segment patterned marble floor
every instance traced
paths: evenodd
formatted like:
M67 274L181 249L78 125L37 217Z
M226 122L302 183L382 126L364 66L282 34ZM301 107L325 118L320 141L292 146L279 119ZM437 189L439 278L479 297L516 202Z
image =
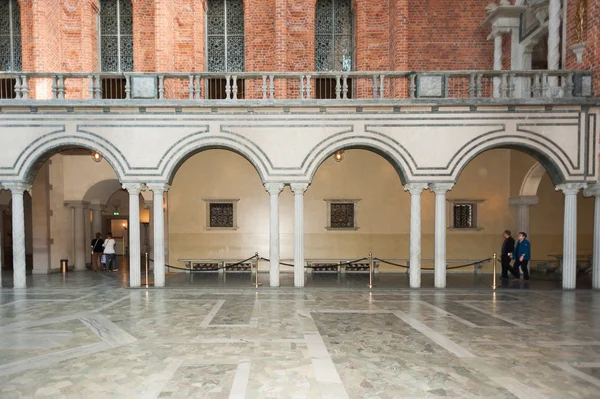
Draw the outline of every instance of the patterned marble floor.
M226 285L219 280L199 286L181 275L169 278L170 289L126 289L127 274L80 272L61 276L33 276L29 290L0 289L0 398L442 398L600 398L600 291L582 290L569 292L531 287L527 289L500 289L494 293L484 285L446 290L390 288L379 286L369 292L361 279L352 289L330 278L303 290L288 288L250 288L241 274Z

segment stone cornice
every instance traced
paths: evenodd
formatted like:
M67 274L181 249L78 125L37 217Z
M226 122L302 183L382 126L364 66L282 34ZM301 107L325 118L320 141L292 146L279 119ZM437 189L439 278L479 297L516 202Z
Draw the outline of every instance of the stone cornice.
M67 207L77 209L84 209L89 207L90 203L91 202L86 201L74 200L67 200L69 201L64 201L64 205Z
M510 197L509 200L509 205L515 206L524 205L529 206L533 206L537 204L539 199L537 196L516 196L514 197Z

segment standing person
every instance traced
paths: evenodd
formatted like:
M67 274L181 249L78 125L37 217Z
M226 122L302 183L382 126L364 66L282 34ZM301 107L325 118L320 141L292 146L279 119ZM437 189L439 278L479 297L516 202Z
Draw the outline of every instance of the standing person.
M522 270L525 281L529 281L529 277L528 264L531 255L530 248L530 242L526 239L528 235L524 232L519 232L517 237L518 241L515 249L514 256L515 262L513 267L511 270L512 274L518 279L520 277L519 268Z
M110 272L111 271L117 271L116 264L116 256L115 249L116 241L112 238L112 234L108 233L105 240L103 244L104 250L104 254L106 258L106 270Z
M98 232L95 239L91 241L92 255L92 261L93 271L98 271L101 262L101 258L103 253L103 247L104 241L101 237L101 233Z
M504 238L504 241L502 245L501 252L502 275L501 276L502 279L508 279L508 270L512 270L510 263L514 252L515 242L514 238L511 235L511 230L505 230L503 234Z

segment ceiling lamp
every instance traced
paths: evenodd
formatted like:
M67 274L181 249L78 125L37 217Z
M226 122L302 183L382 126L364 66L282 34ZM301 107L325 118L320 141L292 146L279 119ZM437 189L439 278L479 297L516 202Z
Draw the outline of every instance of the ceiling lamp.
M334 153L334 156L333 156L336 162L340 162L344 159L344 155L345 151L343 150L339 150Z
M96 162L100 162L102 160L102 156L101 154L97 152L93 152L91 156L92 156L92 159Z

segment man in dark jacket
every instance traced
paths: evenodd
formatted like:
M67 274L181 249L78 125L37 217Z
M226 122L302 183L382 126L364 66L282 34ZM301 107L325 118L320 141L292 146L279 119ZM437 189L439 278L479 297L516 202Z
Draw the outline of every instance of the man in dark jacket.
M514 256L515 262L513 267L511 270L512 274L518 279L520 277L519 272L519 267L522 270L525 282L529 280L528 262L529 262L531 254L530 242L526 239L528 235L524 232L519 232L517 237L518 241L516 245L515 250Z
M512 269L510 264L512 256L514 252L515 241L511 234L511 230L505 230L503 234L504 236L504 241L502 245L501 252L502 276L501 274L502 279L508 279L508 270Z

